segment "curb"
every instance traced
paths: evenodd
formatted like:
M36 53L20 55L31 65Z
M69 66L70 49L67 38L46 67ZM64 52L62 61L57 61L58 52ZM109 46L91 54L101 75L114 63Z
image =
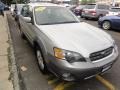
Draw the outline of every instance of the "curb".
M19 72L18 71L16 62L15 57L13 46L13 44L10 32L8 22L7 14L5 14L6 24L7 31L8 35L9 45L9 58L11 63L10 72L12 77L11 77L13 85L14 90L20 90L20 80L18 74L19 76Z

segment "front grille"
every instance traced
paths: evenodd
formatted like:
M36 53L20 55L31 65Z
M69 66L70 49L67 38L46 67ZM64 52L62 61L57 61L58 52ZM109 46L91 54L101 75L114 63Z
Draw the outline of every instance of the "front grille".
M95 52L91 54L90 53L90 57L91 61L95 61L103 58L106 57L112 53L113 49L113 47L110 47L106 49L101 51Z

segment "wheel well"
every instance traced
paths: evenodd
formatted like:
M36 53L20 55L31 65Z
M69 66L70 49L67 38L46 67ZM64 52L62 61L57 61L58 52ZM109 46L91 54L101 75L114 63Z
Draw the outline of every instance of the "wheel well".
M104 20L102 23L102 24L106 21L110 22L111 25L111 21L109 20Z
M34 40L33 46L36 51L36 48L39 48L41 52L43 59L45 58L41 47L36 40L35 42Z
M36 47L40 47L38 43L35 41L34 41L33 45L36 50Z
M42 49L36 40L35 42L34 40L33 45L34 43L35 55L36 53L36 48L39 48L41 53L41 57L42 56L45 67L45 71L41 71L44 73L47 73L47 64L46 63L44 54Z

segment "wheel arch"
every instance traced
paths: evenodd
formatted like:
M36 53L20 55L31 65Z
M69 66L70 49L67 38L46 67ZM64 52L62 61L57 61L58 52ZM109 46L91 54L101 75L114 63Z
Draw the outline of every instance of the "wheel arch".
M33 42L33 46L35 50L37 46L38 47L39 47L41 51L43 57L46 63L47 61L47 51L45 47L41 41L39 40L34 40Z

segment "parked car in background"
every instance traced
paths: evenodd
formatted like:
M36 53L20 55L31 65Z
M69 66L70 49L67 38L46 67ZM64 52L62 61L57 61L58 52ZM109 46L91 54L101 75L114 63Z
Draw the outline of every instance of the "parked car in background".
M120 30L120 15L112 15L110 16L105 16L100 18L98 22L98 25L104 29L107 30L111 29L111 28Z
M16 8L14 10L14 17L17 22L19 17L19 16L21 12L22 8L24 5L25 4L16 4Z
M5 4L4 9L5 10L9 10L10 9L8 5Z
M12 15L13 17L14 15L15 4L11 4L10 9L10 11Z
M72 5L69 7L67 8L72 11L73 13L74 11L74 10L76 7L76 5Z
M82 12L82 17L87 18L85 19L91 18L98 19L98 18L107 14L109 10L110 6L106 4L100 3L96 3L98 4L87 4L84 8Z
M112 7L112 9L111 7L109 11L107 15L106 13L106 16L115 15L116 15L120 14L120 7Z
M69 81L73 81L83 79L87 79L96 75L104 72L110 69L115 61L117 60L118 54L118 50L114 40L111 37L111 36L102 30L98 28L84 22L80 22L80 21L70 10L65 7L50 3L31 3L24 5L21 12L19 20L20 20L20 32L23 39L27 38L31 44L34 48L36 53L36 55L40 69L42 72L46 72L48 70L58 77L64 80Z
M80 5L76 6L73 10L73 12L76 14L74 15L81 16L83 8L86 6L84 5Z

